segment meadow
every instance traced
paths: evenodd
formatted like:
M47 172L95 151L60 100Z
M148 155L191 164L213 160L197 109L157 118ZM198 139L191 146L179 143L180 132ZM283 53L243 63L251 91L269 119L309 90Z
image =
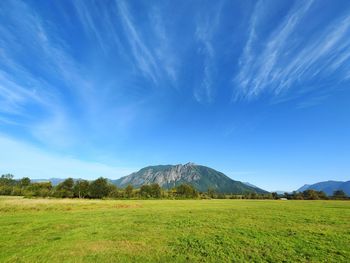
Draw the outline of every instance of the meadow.
M19 197L0 197L0 262L350 262L350 201L323 201L235 200L90 200L68 199L30 199Z

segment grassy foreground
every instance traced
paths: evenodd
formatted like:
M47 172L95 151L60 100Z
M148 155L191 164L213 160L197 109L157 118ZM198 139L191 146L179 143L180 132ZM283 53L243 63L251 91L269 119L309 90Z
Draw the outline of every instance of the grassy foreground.
M175 262L331 262L347 262L350 258L350 202L344 201L265 201L243 200L132 200L80 200L58 199L28 199L12 197L0 197L0 262Z

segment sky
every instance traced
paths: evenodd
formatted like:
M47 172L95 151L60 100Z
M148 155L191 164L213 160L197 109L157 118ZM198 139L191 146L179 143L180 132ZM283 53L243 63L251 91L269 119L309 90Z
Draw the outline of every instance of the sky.
M285 1L273 0L216 1L182 0L173 1L121 0L112 1L72 0L53 1L39 0L1 0L0 8L0 174L13 173L17 179L26 176L34 178L68 177L94 179L101 176L116 179L149 165L195 162L223 172L233 179L251 183L267 190L295 190L305 184L328 180L350 180L350 2L346 0Z

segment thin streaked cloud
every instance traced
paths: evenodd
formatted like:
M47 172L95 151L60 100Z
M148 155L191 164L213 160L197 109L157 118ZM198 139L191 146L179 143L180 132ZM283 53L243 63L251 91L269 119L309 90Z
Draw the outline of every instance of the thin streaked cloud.
M165 73L172 84L177 88L178 74L178 69L180 65L179 59L176 55L176 49L171 43L169 33L169 29L165 28L165 23L161 13L159 9L153 8L152 12L150 12L150 19L154 34L155 34L156 42L155 49L154 47L156 57L160 62Z
M61 138L60 143L68 141L68 135L63 139L62 130L66 133L69 128L68 117L64 108L64 104L62 100L62 90L56 85L50 83L52 78L60 79L61 83L67 87L77 86L83 87L77 68L79 68L74 61L66 52L59 41L53 41L45 28L49 28L31 7L20 1L12 3L13 6L7 6L13 10L8 16L8 20L12 22L12 28L1 26L0 29L3 34L0 43L0 48L4 51L0 54L2 61L0 75L0 85L2 92L1 111L8 114L2 118L13 119L10 115L17 115L14 122L26 128L28 132L40 140L47 142L54 142L57 138ZM37 67L33 68L31 64L21 62L18 58L30 56L32 60L38 62ZM15 17L16 11L21 12L22 20ZM38 113L33 116L28 109L34 110ZM43 130L47 129L47 136L43 136ZM36 73L41 71L41 77ZM15 78L12 76L19 76ZM79 90L74 89L75 92Z
M121 18L122 23L124 28L124 33L125 33L133 55L137 67L142 73L142 74L148 78L156 84L158 83L159 75L159 69L154 55L144 42L142 39L141 35L136 26L131 15L126 2L121 1L117 1L118 8Z
M256 4L250 22L247 41L240 59L240 68L234 80L236 87L234 95L234 99L255 99L263 93L268 93L274 96L285 95L289 90L301 84L309 86L308 90L315 88L308 83L313 79L322 77L325 78L336 72L339 81L345 78L345 74L342 73L344 64L350 52L350 43L347 37L349 33L350 24L348 15L334 20L327 26L319 31L317 35L307 38L299 36L298 33L309 17L314 1L309 1L297 2L286 17L266 39L257 36L257 21L263 20L269 14L263 7L262 0ZM261 50L258 49L262 46Z
M199 46L197 51L199 55L203 61L203 75L202 80L199 86L194 89L194 96L197 101L203 103L211 103L214 99L215 95L214 94L215 79L217 72L215 61L215 57L216 53L214 44L215 36L218 32L220 27L221 11L224 2L220 2L215 9L204 15L197 18L196 27L195 38Z
M119 55L123 56L125 51L121 43L120 37L117 32L118 26L118 17L114 3L111 3L109 9L104 8L104 5L98 2L91 2L80 0L75 0L71 3L73 3L79 21L85 33L91 41L93 43L97 43L97 46L101 49L104 56L108 56L113 49L117 47L119 51Z

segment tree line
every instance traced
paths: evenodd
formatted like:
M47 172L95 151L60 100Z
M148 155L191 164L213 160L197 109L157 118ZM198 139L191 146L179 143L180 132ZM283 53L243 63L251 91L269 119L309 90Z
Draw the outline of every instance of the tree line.
M27 176L19 180L15 180L13 175L9 174L1 175L0 182L0 195L7 195L33 197L45 197L68 198L94 198L98 199L107 198L130 199L143 199L152 198L156 199L165 198L199 198L199 193L191 185L182 184L170 190L164 190L157 184L144 185L137 189L135 189L131 184L124 188L119 188L115 185L111 183L105 178L101 177L93 181L83 180L73 180L72 178L68 178L55 186L53 186L51 182L32 182Z
M186 184L182 184L168 190L163 189L157 184L143 185L136 190L131 184L124 188L119 188L115 185L111 183L105 178L101 177L95 180L91 181L81 179L76 181L69 177L54 187L51 182L33 182L27 177L17 180L10 174L5 174L0 177L0 195L7 195L33 197L77 198L93 198L100 199L104 198L127 199L208 199L212 198L217 199L277 199L284 198L293 200L344 199L348 199L347 195L341 190L335 191L332 196L327 196L324 192L311 190L307 190L303 192L286 193L280 196L276 193L256 194L258 193L228 194L218 193L211 189L206 192L198 192L193 186Z
M325 192L321 191L318 191L310 189L302 192L297 192L295 191L291 193L287 193L287 192L282 195L278 195L277 193L272 193L276 199L279 198L285 198L289 200L329 200L327 199L344 200L349 199L349 198L346 193L342 190L335 190L331 196L328 196Z

